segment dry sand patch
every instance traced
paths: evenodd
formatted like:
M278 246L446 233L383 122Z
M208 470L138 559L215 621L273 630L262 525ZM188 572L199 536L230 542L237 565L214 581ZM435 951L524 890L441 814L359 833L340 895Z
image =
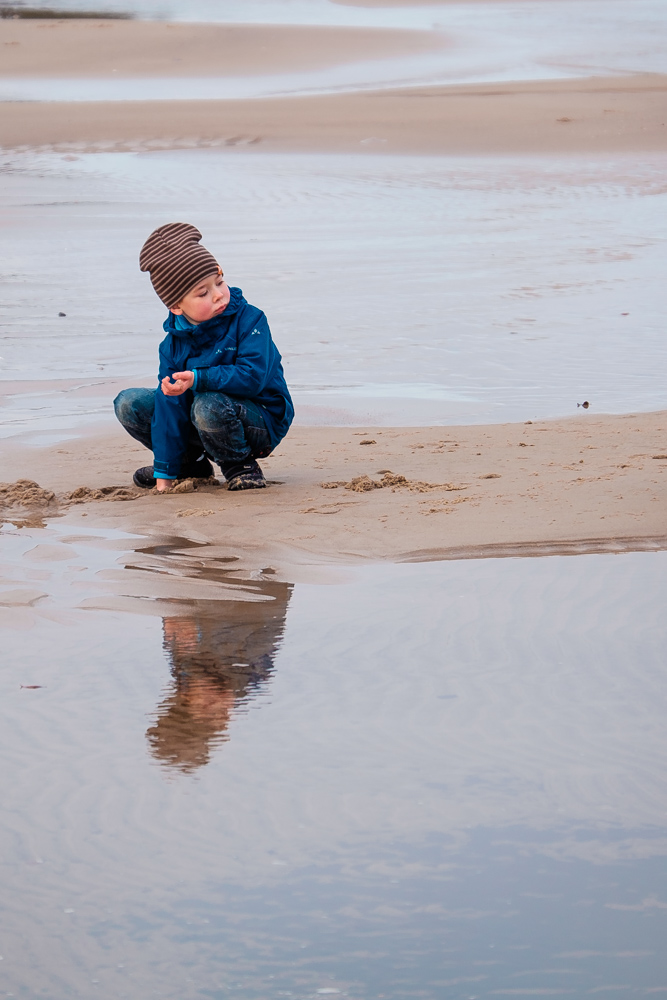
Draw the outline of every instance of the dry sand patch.
M67 449L29 449L5 442L3 467L19 478L39 477L41 487L64 499L58 510L65 522L116 527L141 534L182 535L220 546L244 563L289 567L370 559L439 558L494 551L601 551L666 545L667 460L656 456L667 455L667 412L620 416L595 416L590 410L570 419L520 424L457 427L367 428L377 446L359 449L359 434L348 428L296 426L262 467L273 485L266 490L231 493L218 485L203 483L189 491L157 495L132 489L131 472L147 462L147 453L119 431L69 442ZM137 499L119 503L103 489L110 476ZM84 481L91 491L89 502L75 488Z

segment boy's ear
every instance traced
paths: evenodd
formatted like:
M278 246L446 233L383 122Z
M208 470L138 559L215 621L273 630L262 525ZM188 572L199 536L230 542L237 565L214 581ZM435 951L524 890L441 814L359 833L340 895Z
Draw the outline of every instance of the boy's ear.
M173 314L176 315L183 315L183 311L181 307L175 306L176 307L171 307L169 311Z

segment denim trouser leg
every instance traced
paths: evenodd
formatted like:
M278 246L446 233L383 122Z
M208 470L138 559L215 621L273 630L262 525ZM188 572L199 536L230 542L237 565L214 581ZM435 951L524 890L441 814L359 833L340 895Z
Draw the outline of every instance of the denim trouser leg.
M114 401L115 413L120 423L131 436L152 451L152 443L151 428L155 402L155 394L157 390L151 390L143 388L132 388L121 391ZM184 462L193 462L201 457L205 449L192 422L189 427L189 435Z
M207 392L196 395L191 411L191 417L206 451L221 467L224 473L225 468L244 461L248 458L266 457L272 450L269 436L261 407L252 401L228 396L221 392Z
M250 400L232 398L221 392L207 392L195 396L191 411L190 430L185 461L195 461L204 451L223 468L243 461L249 457L264 457L271 453L270 440L261 408ZM151 425L155 403L155 390L140 388L132 388L121 391L114 401L115 413L120 423L133 438L152 451Z
M152 451L151 425L154 408L155 391L144 388L130 388L120 392L114 401L114 406L116 417L127 432L136 440Z

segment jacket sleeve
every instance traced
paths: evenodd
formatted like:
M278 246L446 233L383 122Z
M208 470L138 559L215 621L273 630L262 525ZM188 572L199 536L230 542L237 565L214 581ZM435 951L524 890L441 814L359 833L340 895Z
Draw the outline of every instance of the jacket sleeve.
M154 471L156 478L174 479L178 477L187 446L193 393L189 390L179 396L165 396L161 389L160 382L167 375L171 376L177 370L174 366L169 352L163 343L160 347L160 365L158 379L158 389L155 396L155 406L152 423L152 439L154 459Z
M195 380L193 388L197 392L216 391L227 392L234 396L252 398L259 395L271 378L276 364L277 352L274 346L266 317L261 313L251 328L239 338L236 360L234 364L198 368L194 368Z

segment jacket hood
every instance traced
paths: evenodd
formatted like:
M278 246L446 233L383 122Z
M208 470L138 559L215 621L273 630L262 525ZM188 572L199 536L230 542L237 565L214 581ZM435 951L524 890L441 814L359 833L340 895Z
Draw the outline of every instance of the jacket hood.
M164 332L180 338L188 338L216 330L219 325L237 312L245 301L241 288L230 287L230 300L223 313L189 329L183 330L177 329L174 314L170 311L163 325Z

